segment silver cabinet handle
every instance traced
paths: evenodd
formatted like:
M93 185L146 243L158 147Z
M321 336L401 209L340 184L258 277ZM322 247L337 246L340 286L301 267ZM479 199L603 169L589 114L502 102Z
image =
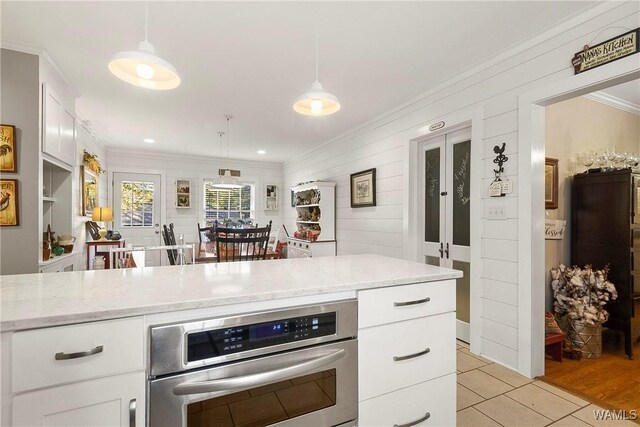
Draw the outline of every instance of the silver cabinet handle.
M92 349L84 351L73 353L68 353L60 352L55 354L55 360L64 360L80 358L89 356L97 354L103 352L103 346L101 345Z
M418 357L430 353L430 348L426 348L425 350L412 354L404 356L394 356L393 359L395 361L401 361L410 359Z
M448 244L447 242L445 251L446 257L448 260L449 258L450 253L449 248L449 242Z
M187 383L187 382L176 385L173 389L174 395L186 395L211 392L253 387L278 381L293 377L333 362L345 356L345 350L341 349L302 363L283 368L249 375L207 381Z
M430 418L430 414L428 411L424 416L419 419L403 424L394 424L394 427L410 427L421 423L425 421Z
M443 258L444 249L442 248L444 247L443 242L440 242L440 249L439 247L440 258Z
M395 302L393 303L394 307L398 307L405 306L421 304L426 303L430 301L430 297L426 297L426 298L418 300L403 302Z
M136 399L132 399L130 400L129 409L129 427L135 427L136 425L136 415L137 403Z

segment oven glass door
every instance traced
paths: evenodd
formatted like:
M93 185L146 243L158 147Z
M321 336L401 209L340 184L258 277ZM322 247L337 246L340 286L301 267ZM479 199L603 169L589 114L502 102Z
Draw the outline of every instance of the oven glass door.
M357 339L277 354L150 381L149 425L162 426L216 427L221 426L264 426L337 425L357 419Z

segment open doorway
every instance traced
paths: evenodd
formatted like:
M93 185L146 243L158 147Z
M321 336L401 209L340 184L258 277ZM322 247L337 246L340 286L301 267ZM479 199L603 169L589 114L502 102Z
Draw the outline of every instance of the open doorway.
M546 356L544 369L545 380L595 401L608 408L629 411L640 411L640 385L632 378L640 378L640 279L634 279L634 250L639 252L640 237L639 212L640 154L640 81L634 80L589 94L546 105L544 113L545 169L545 193L544 202L545 222L544 263L545 279L545 310L555 314L565 335L565 340L574 351L564 353L577 359ZM590 263L596 273L609 264L609 279L616 287L617 298L603 306L599 305L613 293L604 291L589 297L591 302L576 308L574 301L554 299L549 270L554 269L561 295L566 295L563 277L567 282L572 276L567 269L564 273L557 268L562 264L570 268L574 265L583 268ZM583 324L586 317L591 315L594 328L575 329L562 314L568 310L576 314L576 309L581 309L578 320ZM600 322L592 316L608 317L600 332L597 327ZM601 307L589 313L583 309L589 305ZM548 349L553 349L554 345L547 334ZM602 315L601 306L610 313ZM580 277L576 270L573 277Z

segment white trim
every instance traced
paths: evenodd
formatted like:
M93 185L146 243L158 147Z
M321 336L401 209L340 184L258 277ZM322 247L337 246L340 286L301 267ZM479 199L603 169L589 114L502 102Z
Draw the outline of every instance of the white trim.
M583 96L589 99L609 106L618 109L637 115L640 115L640 105L638 105L620 98L610 95L601 91L588 94Z
M531 378L544 374L544 322L543 318L545 291L544 252L544 220L543 187L545 142L544 135L544 107L548 105L635 79L640 78L640 68L637 55L632 55L602 67L563 79L549 85L523 94L519 98L518 136L519 155L518 252L518 372Z
M403 199L404 212L403 229L403 258L419 262L423 262L419 257L417 233L418 227L418 178L418 146L421 141L442 134L446 134L464 127L471 126L471 159L470 196L471 200L470 215L471 220L470 229L470 249L471 253L470 270L470 350L477 354L481 354L482 290L481 265L481 239L482 221L474 220L482 217L482 205L481 191L483 163L482 157L484 124L482 107L476 107L434 119L431 123L442 121L449 125L434 132L428 130L428 125L419 127L411 132L415 136L405 143L403 163L407 169Z

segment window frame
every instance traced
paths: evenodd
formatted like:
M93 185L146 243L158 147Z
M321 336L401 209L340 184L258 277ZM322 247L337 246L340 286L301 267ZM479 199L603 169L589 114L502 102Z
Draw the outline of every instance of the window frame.
M201 191L202 201L199 217L200 216L202 223L211 226L216 219L207 220L207 210L206 206L207 200L207 183L212 183L216 179L205 177L201 179L202 187ZM244 212L248 212L250 218L255 220L256 208L256 186L254 182L246 181L241 181L241 185L250 187L250 210L218 210L218 212L239 212L240 216ZM212 221L209 225L208 221ZM219 190L225 190L224 188Z

